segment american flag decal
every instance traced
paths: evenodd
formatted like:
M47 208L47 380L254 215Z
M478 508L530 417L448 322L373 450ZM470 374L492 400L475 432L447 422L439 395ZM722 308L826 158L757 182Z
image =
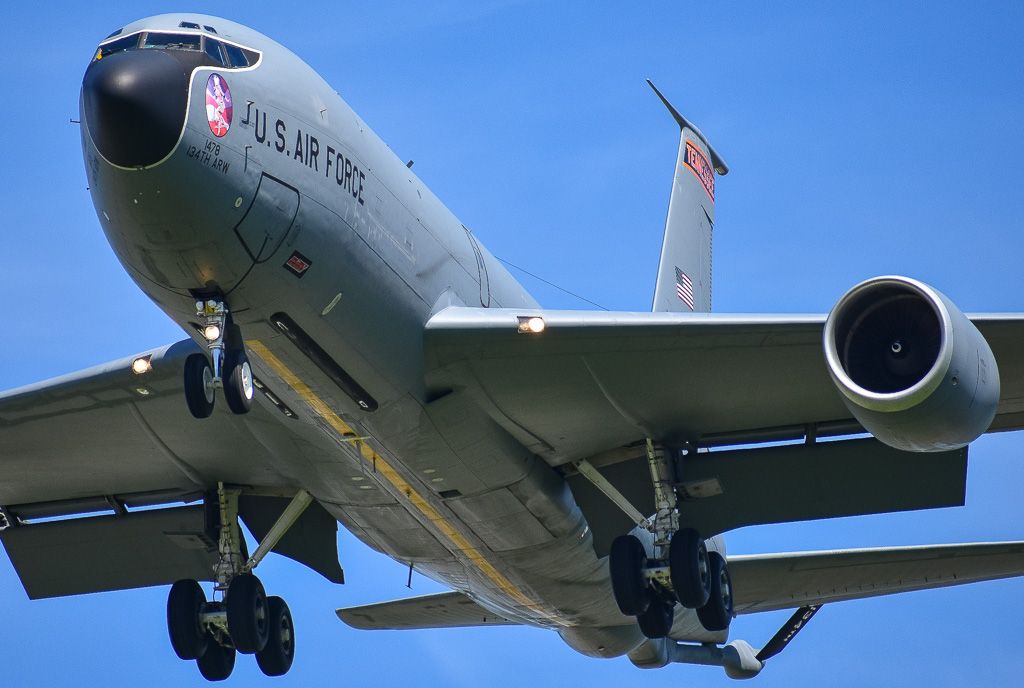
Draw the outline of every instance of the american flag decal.
M675 268L676 278L676 292L679 299L684 302L691 311L695 309L694 300L693 286L689 277L677 267Z

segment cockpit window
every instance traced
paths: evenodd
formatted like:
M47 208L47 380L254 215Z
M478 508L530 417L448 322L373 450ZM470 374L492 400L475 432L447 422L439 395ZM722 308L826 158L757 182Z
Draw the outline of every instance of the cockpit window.
M223 45L220 41L207 37L204 40L204 51L217 63L221 65L226 65L225 59L222 51Z
M196 29L196 30L200 29L200 24L193 22L183 21L179 23L179 28Z
M160 48L165 49L197 51L201 50L201 36L196 34L146 33L142 46L144 48Z
M230 67L245 67L249 66L249 61L242 49L237 46L230 44L225 44Z
M122 33L123 29L123 27L112 32L106 37L107 39L112 38Z
M143 31L101 43L93 56L95 61L114 53L140 48L204 52L216 65L227 68L246 68L258 63L262 55L257 51L245 48L198 33L147 32Z
M114 53L137 48L140 34L134 34L123 38L103 44L99 48L96 55L96 59L100 59Z

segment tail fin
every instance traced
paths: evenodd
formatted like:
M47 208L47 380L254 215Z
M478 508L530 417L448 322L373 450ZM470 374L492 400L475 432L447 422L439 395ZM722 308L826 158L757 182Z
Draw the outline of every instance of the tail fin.
M728 167L697 127L686 120L648 79L647 82L669 110L681 128L679 149L666 221L661 257L652 310L671 312L711 312L712 236L714 221L715 174L726 175Z

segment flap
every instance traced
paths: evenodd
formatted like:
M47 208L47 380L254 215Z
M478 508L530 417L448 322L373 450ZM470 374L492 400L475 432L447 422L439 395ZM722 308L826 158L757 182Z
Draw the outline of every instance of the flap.
M728 557L736 614L743 614L789 608L950 586L1024 575L1024 542L961 544L735 556Z
M212 580L213 568L218 559L216 532L210 534L207 530L203 505L134 512L116 516L101 516L10 527L0 532L0 538L30 598L34 599L169 584L180 579Z
M455 592L446 592L372 604L338 609L337 613L340 619L353 628L368 630L399 630L468 627L495 625L514 625L511 621L487 611L463 593Z
M683 499L679 505L681 522L707 537L745 526L963 505L966 486L967 448L942 453L914 453L893 449L872 438L738 450L701 452L682 457L678 471L678 490ZM593 532L595 547L599 555L607 554L612 539L633 529L632 521L581 475L571 475L568 482ZM645 456L602 466L595 464L600 472L644 514L654 514L653 492Z

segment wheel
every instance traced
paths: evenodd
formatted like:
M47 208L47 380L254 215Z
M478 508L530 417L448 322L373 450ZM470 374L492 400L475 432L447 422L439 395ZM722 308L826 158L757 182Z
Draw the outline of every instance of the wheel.
M637 616L645 611L650 603L649 590L643 577L643 569L646 562L646 555L643 545L634 535L624 535L616 538L612 544L609 559L610 574L614 598L621 612L628 616Z
M180 659L187 660L196 659L202 655L207 646L208 636L200 624L200 615L206 602L205 594L197 581L189 579L176 581L172 586L167 601L167 619L168 631L172 647Z
M697 610L698 617L705 629L712 631L719 631L727 629L734 615L733 608L733 598L730 578L727 565L723 557L718 552L710 552L708 556L711 587L708 602Z
M669 551L670 577L677 599L683 607L697 609L705 605L709 598L710 578L708 564L708 554L704 540L695 529L685 528L675 533L671 539Z
M221 646L214 638L208 636L206 651L196 660L200 672L208 681L222 681L229 677L235 664L236 655L235 648Z
M184 371L184 388L187 405L192 415L196 418L205 418L210 416L213 410L215 399L213 381L213 374L209 362L203 354L192 354L186 359Z
M674 602L658 598L651 600L646 610L636 618L641 631L645 637L653 639L663 638L667 636L671 629L674 618Z
M254 388L251 367L244 350L234 352L228 352L226 356L224 378L224 395L229 408L236 414L246 414L251 408L254 396Z
M268 635L268 616L267 601L263 586L257 577L248 572L237 576L230 582L225 599L228 631L237 651L244 654L252 654L264 648Z
M260 651L256 653L256 660L259 667L266 676L277 676L284 675L290 668L294 659L295 647L295 640L294 627L289 609L283 598L272 596L267 599L268 611L268 638L265 647Z

